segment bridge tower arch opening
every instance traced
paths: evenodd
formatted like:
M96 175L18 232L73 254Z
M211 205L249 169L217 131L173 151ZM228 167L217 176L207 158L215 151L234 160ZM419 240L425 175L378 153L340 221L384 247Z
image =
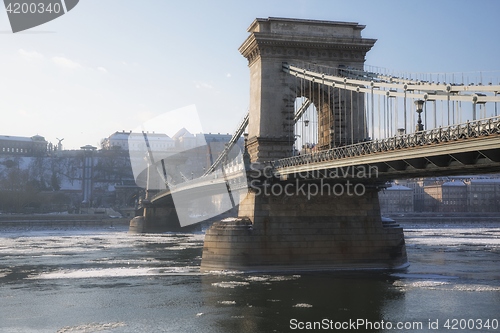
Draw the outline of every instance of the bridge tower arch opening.
M258 18L248 28L249 36L238 50L247 58L250 71L250 102L248 134L248 150L252 162L266 162L293 155L294 151L293 147L295 139L294 126L294 107L296 97L307 97L318 109L318 148L325 149L362 140L365 130L358 124L365 124L363 98L352 99L341 87L327 87L299 79L283 71L283 64L287 63L309 67L348 68L363 70L366 53L372 48L376 40L362 37L361 32L365 26L357 23L277 18Z
M306 153L324 150L365 141L369 138L367 119L365 108L365 96L363 92L346 90L341 87L332 87L320 82L315 83L302 79L296 78L297 82L296 88L295 113L295 128L294 137L296 143L293 156L300 152Z

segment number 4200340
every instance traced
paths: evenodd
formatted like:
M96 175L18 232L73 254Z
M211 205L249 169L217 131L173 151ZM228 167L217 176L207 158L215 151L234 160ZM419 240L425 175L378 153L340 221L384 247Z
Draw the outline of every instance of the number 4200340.
M28 3L9 3L7 7L6 6L6 11L10 14L23 14L32 13L30 14L39 13L60 13L62 9L60 3L56 2L47 4L41 3Z
M443 327L450 330L464 330L468 329L470 330L474 329L493 330L497 330L499 327L499 322L496 318L491 320L489 319L484 320L480 319L449 319L444 323Z

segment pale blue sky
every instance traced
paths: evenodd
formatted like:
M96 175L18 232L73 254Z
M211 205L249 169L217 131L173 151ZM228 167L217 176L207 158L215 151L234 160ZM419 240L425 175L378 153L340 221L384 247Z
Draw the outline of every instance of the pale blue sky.
M362 36L379 40L368 54L367 64L408 72L500 71L500 1L492 0L374 1L313 1L198 1L122 0L81 0L77 7L58 19L22 33L11 34L6 11L0 8L0 135L30 136L40 134L56 144L56 137L64 139L65 149L76 148L87 144L98 145L101 139L118 130L132 130L149 119L175 109L195 103L205 132L231 132L248 108L249 80L247 63L237 50L248 34L245 30L256 17L287 17L358 22L366 26Z

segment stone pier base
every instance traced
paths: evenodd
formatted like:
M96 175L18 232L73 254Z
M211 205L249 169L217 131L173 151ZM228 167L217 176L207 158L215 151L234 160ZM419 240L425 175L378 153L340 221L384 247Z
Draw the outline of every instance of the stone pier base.
M136 233L154 233L172 231L180 231L182 230L177 217L175 209L172 207L166 206L164 207L150 207L144 208L143 216L136 216L130 221L129 228L129 233L133 234Z
M403 229L393 224L384 226L382 222L376 188L366 188L364 195L318 195L308 197L299 192L294 195L265 195L257 191L250 192L240 205L240 217L216 222L207 230L204 243L201 270L284 271L343 270L363 270L376 269L383 270L402 269L408 266Z

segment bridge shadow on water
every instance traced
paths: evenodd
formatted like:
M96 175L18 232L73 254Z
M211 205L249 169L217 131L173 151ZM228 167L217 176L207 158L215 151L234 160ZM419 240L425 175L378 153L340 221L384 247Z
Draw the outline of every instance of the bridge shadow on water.
M385 319L385 305L403 300L405 295L403 291L392 286L394 278L384 273L316 273L296 275L228 275L224 276L208 275L202 277L202 289L204 305L209 309L206 317L217 317L210 319L211 324L216 326L216 331L223 332L287 332L317 324L316 328L336 330L335 324L347 323L361 319L367 322L378 323ZM372 330L362 330L377 332L376 328Z

